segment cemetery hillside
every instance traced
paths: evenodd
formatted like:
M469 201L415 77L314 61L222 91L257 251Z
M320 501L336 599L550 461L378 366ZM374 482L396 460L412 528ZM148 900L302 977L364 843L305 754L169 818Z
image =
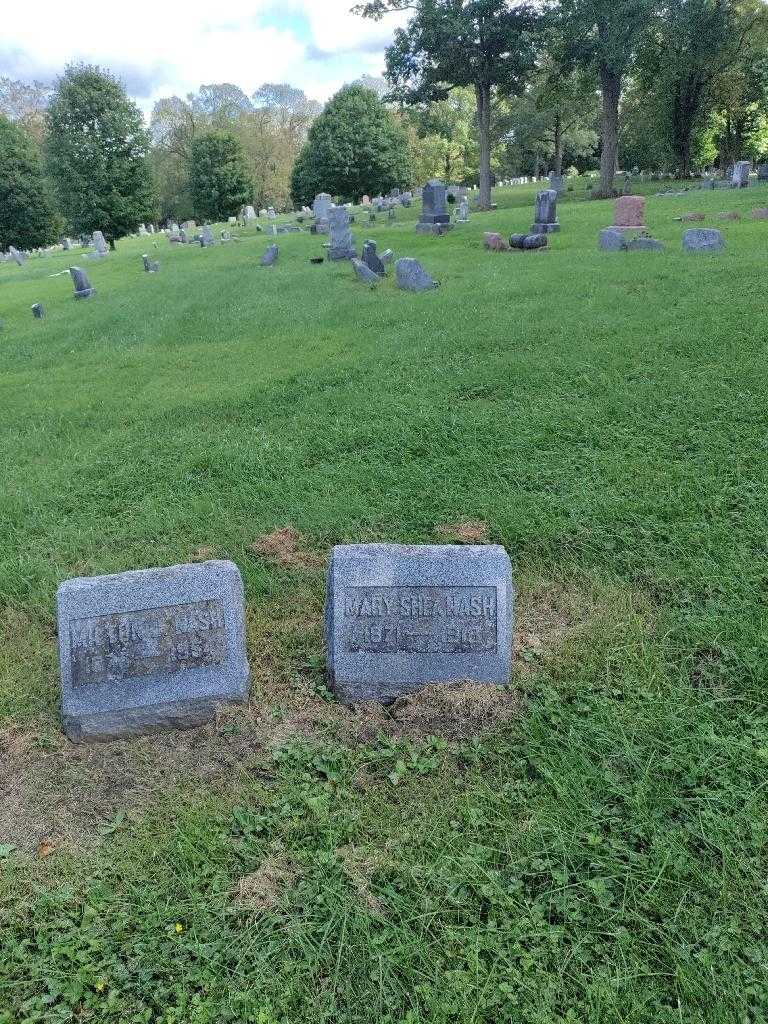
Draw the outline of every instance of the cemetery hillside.
M768 1017L767 441L768 81L760 54L768 36L763 6L694 0L672 7L565 0L548 9L496 0L373 0L343 14L366 46L386 30L381 78L364 74L319 102L294 84L208 85L140 107L121 77L93 63L67 64L51 82L0 76L0 1024L766 1024Z

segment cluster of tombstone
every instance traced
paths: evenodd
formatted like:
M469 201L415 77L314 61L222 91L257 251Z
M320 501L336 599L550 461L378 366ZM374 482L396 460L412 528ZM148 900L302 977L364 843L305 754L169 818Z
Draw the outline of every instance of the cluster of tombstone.
M614 221L613 225L601 231L599 237L600 248L608 252L631 251L650 251L659 252L664 250L664 243L651 237L645 229L645 198L638 196L623 196L616 200L614 207ZM721 252L725 246L725 241L720 231L707 228L692 228L686 230L682 237L682 249L687 252ZM678 218L682 221L702 220L704 215L696 214Z
M197 726L211 720L222 703L248 701L250 673L246 649L243 581L236 564L228 561L212 561L66 581L58 589L57 604L62 726L72 741L108 740L162 730ZM509 557L502 546L412 546L363 544L334 547L328 567L325 631L329 683L338 700L350 704L373 701L387 703L433 684L508 685L511 671L514 591Z

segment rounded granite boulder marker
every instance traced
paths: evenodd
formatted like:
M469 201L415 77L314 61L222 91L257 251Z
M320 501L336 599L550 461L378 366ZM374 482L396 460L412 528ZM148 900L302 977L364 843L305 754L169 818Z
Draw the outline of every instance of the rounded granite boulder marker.
M242 579L236 565L224 560L71 580L61 583L57 596L62 726L72 741L107 740L170 729L194 727L212 719L219 704L248 700L249 672L244 639L244 603Z
M325 623L329 677L333 690L343 702L377 701L388 702L421 689L428 684L463 681L504 685L510 680L514 593L509 556L501 546L415 546L376 544L335 546L328 571Z

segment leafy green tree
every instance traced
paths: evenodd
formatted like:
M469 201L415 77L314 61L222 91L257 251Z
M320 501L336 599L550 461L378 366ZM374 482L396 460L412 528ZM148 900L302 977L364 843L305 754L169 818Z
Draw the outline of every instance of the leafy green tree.
M150 138L138 108L127 96L121 84L109 74L92 65L69 66L60 80L48 109L45 153L48 172L57 193L62 212L76 232L101 230L110 243L134 230L141 221L154 218L156 205L148 157Z
M731 69L745 64L750 67L765 50L766 38L765 28L766 16L763 5L746 7L735 0L664 0L652 23L640 61L642 77L658 113L658 132L666 138L675 159L676 170L685 177L690 175L697 152L697 143L706 127L718 81Z
M626 80L635 63L636 55L658 0L560 0L556 15L558 21L557 30L565 41L564 55L580 66L597 73L601 97L601 173L600 190L603 195L612 195L618 157L619 121L621 97Z
M293 170L291 191L295 204L309 203L316 194L325 190L347 202L355 200L365 193L381 193L409 184L408 149L406 133L372 90L358 86L346 86L335 95L309 129L307 141L299 155Z
M251 201L253 188L241 145L236 135L229 131L215 131L195 138L191 146L190 183L194 211L198 218L215 221L235 215L243 205Z
M413 10L414 14L406 28L397 31L393 45L387 50L387 77L393 86L393 95L404 103L420 103L445 99L455 87L471 87L475 94L479 157L479 205L484 209L491 205L492 118L494 101L500 97L521 93L535 62L535 33L539 20L532 7L524 3L514 4L509 0L369 0L353 9L365 17L379 19L387 12Z
M42 247L55 241L58 229L58 222L43 174L39 152L35 143L23 129L12 123L4 116L0 116L0 249L7 249L10 244L20 249Z
M431 178L440 177L447 183L465 183L477 170L477 141L475 127L475 100L471 89L454 89L446 99L409 109L406 116L418 135L418 153L412 159L420 171L418 180L422 183Z

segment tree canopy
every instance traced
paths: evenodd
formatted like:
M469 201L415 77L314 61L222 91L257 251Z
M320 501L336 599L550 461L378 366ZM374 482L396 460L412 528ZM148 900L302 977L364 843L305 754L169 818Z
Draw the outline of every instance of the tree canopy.
M35 143L25 131L0 114L0 250L12 245L19 249L27 249L45 246L55 241L58 223L45 179L39 152Z
M192 142L190 158L191 163L190 172L192 202L195 215L201 219L214 221L224 219L237 214L241 207L252 201L252 186L241 145L235 135L228 131L214 131L198 137Z

